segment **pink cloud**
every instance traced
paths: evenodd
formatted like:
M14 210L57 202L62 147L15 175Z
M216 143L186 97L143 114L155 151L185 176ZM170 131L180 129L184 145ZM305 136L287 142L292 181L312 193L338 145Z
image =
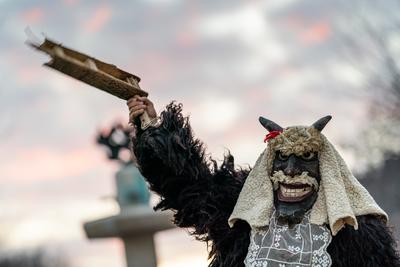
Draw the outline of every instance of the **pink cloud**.
M193 33L187 32L183 32L179 34L178 34L177 38L177 42L180 46L185 47L191 47L196 44L196 37Z
M153 52L151 53L145 53L135 58L131 64L125 69L130 70L140 70L140 73L136 73L143 78L141 85L145 88L163 88L162 84L163 84L176 75L174 72L174 60L167 55L162 53Z
M42 21L44 17L44 10L38 7L34 7L22 13L22 17L25 22L29 24L34 24L38 23Z
M84 24L84 29L89 32L96 32L100 31L111 18L111 13L112 13L110 8L106 6L101 6L96 9L94 13Z
M39 73L40 75L41 71L38 67L30 66L23 66L18 69L19 78L18 81L21 84L26 85L30 85L34 84L40 80L41 79Z
M306 29L300 33L300 38L304 44L317 44L322 42L328 39L331 35L331 27L328 22L324 21L322 21L311 25Z
M78 2L79 4L79 0L63 0L64 4L70 6L75 6Z
M66 151L62 151L44 147L37 147L18 150L14 155L2 160L1 166L1 177L5 178L6 181L21 181L25 182L32 181L55 180L84 174L86 172L105 164L106 159L101 151L91 146Z
M245 89L247 90L243 90L242 96L241 98L247 103L251 103L251 107L253 107L259 104L262 106L269 102L270 100L269 92L271 89L259 86L254 86L256 87L249 87Z
M295 29L293 30L298 30L302 28L304 28L306 22L305 19L300 16L294 15L296 16L290 16L285 20L285 24L290 28Z
M298 34L300 40L305 44L317 44L322 42L326 40L330 37L332 33L332 29L328 21L316 21L318 22L313 21L308 18L305 18L301 16L296 15L294 16L289 16L284 22L287 27L292 30Z
M9 68L13 74L17 75L18 79L15 79L19 84L24 85L31 85L40 81L43 77L41 74L43 68L40 66L40 62L31 62L30 58L27 59L26 54L21 51L21 47L14 47L9 49L3 54L4 60L8 64Z

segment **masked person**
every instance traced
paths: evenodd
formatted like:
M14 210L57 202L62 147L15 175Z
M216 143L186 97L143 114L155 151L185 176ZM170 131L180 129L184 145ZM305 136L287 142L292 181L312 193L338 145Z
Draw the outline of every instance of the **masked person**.
M368 266L400 266L399 256L396 251L396 244L387 225L388 217L349 170L344 161L333 146L321 132L331 117L324 117L310 126L298 126L283 128L270 120L260 117L260 122L269 132L265 138L267 146L252 169L235 168L233 155L228 154L220 167L213 159L208 159L202 142L194 137L188 119L182 115L182 105L172 103L157 117L153 104L145 97L136 96L128 101L131 122L135 123L136 135L133 139L133 146L140 170L149 183L151 189L162 197L155 209L169 209L174 211L174 222L178 227L190 228L192 233L197 239L208 242L210 249L210 267L279 267L332 266L345 267ZM142 128L138 118L145 110L153 120L149 127Z

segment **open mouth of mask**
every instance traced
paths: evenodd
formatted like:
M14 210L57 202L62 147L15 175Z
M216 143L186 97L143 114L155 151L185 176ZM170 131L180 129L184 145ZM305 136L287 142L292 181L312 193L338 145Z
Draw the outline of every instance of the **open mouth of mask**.
M301 175L291 176L285 175L281 170L273 173L272 177L270 178L273 185L274 191L277 191L277 197L279 201L286 202L298 202L302 201L307 198L313 194L313 192L318 191L319 185L317 180L313 177L309 176L307 172L303 172Z

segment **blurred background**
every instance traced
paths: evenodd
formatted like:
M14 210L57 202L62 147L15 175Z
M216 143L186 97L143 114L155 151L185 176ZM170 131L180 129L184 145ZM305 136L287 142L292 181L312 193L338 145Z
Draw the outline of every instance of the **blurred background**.
M118 238L90 242L83 233L82 222L118 213L118 207L113 198L115 191L114 176L119 164L110 161L95 141L97 132L118 122L125 124L129 118L125 102L41 66L48 58L26 46L24 29L28 26L36 33L41 32L67 46L113 64L142 78L141 87L148 91L159 112L172 100L184 103L184 113L190 115L195 134L207 144L208 152L220 161L226 149L230 149L239 165L252 165L264 147L263 138L265 134L257 119L260 114L284 126L311 123L329 113L334 117L323 132L338 148L349 165L391 217L391 225L400 225L400 137L400 2L395 0L375 1L269 0L192 1L174 0L96 1L70 0L0 0L0 262L0 266L31 266L26 264L15 265L11 262L43 262L42 266L97 267L121 267L125 265L123 244ZM172 229L155 235L159 267L207 266L207 246L194 240L183 230Z

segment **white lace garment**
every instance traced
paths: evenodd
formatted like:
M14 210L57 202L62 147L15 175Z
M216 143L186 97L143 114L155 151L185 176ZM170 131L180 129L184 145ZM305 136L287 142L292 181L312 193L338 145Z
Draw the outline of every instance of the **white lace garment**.
M245 262L245 267L304 267L308 266L319 267L328 267L332 264L330 256L326 250L332 239L330 230L325 226L314 225L309 222L309 213L305 215L301 223L295 225L290 228L286 225L280 224L275 216L274 211L270 220L270 225L263 228L251 229L251 238L247 256Z

